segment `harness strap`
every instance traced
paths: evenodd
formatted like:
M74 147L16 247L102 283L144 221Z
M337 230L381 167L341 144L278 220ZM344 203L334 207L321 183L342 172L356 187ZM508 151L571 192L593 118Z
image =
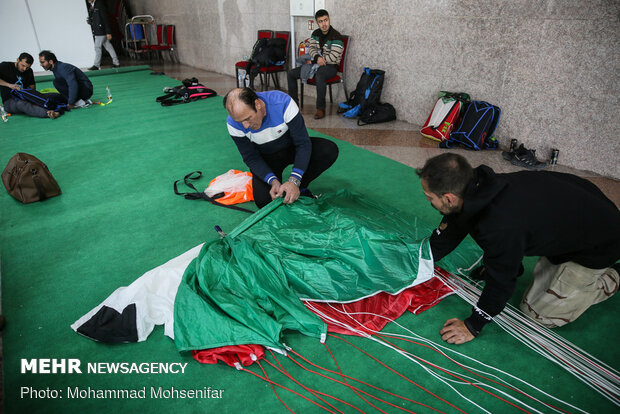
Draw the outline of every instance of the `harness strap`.
M224 196L224 193L219 193L212 197L210 197L206 194L197 190L190 180L196 180L202 177L202 171L195 171L186 175L183 179L184 184L195 192L179 193L177 183L182 180L175 181L173 185L175 194L184 196L185 199L195 200L202 199L209 202L214 205L224 207L235 210L240 211L246 212L252 214L255 212L253 211L232 205L228 205L222 204L215 200Z

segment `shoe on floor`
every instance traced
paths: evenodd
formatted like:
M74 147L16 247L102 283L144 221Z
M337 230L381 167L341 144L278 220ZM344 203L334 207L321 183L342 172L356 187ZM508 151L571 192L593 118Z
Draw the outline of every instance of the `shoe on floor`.
M99 70L99 67L93 65L93 67L92 65L89 69L88 67L88 70L91 71Z
M510 161L511 161L514 155L514 152L502 151L502 156L505 160Z
M321 119L325 117L325 111L322 109L317 109L317 110L314 116L314 119Z
M86 106L86 102L84 101L85 100L79 99L72 105L76 108L81 108Z
M120 64L113 64L113 67L116 68L120 68Z
M537 170L543 169L547 167L547 163L538 161L535 155L535 150L528 150L521 144L517 150L513 154L512 159L509 161L514 165L520 166L525 168Z

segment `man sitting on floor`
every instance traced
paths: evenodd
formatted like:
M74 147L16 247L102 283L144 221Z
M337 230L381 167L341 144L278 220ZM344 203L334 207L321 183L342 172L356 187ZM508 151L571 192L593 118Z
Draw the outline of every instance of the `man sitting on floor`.
M316 11L315 19L319 27L311 35L309 48L307 53L312 57L312 63L318 65L315 75L317 94L315 119L320 119L325 116L326 102L326 81L338 73L338 69L342 56L344 45L341 34L330 25L330 19L327 11L323 9ZM297 81L301 76L301 67L297 67L287 72L288 86L288 94L298 103L298 88Z
M288 95L279 91L255 92L249 88L238 88L230 91L224 98L223 103L229 115L227 119L228 130L239 150L245 163L253 174L253 194L256 205L261 208L277 197L284 197L284 203L293 203L301 195L313 196L307 186L334 163L338 155L338 146L325 138L309 137L304 120L297 105ZM290 164L294 165L291 174L287 181L282 184L282 172Z
M43 108L26 101L18 99L11 95L11 90L20 90L24 88L36 89L34 75L31 66L34 60L31 54L23 52L20 55L16 62L4 62L0 63L0 94L6 111L13 114L24 114L30 116L44 118L48 117L54 119L60 116L62 113Z
M435 262L454 250L469 233L483 250L483 267L476 269L471 276L485 281L485 286L471 316L463 321L455 318L448 320L440 332L442 339L450 343L461 344L472 340L493 317L500 313L515 290L517 278L523 271L522 260L524 256L541 256L533 271L533 281L521 301L521 310L540 324L551 328L572 322L592 305L606 300L618 290L620 266L616 263L620 258L620 211L593 183L573 175L546 171L524 171L506 174L497 174L485 164L473 169L461 155L448 153L429 159L418 173L424 193L432 206L444 216L438 228L433 233L429 241Z
M54 53L46 50L40 52L39 57L41 66L46 70L50 70L54 73L54 78L53 82L54 86L67 101L67 105L71 109L82 107L92 103L90 99L93 93L93 86L88 77L78 68L71 64L58 61Z

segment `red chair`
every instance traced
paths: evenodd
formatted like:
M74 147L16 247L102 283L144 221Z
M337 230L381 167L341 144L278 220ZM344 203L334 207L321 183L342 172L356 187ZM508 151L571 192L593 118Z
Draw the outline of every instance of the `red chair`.
M157 45L142 46L156 52L161 59L162 57L161 51L167 51L169 55L171 61L178 61L178 59L175 59L176 55L174 36L175 25L168 25L158 24L156 29L157 35Z
M330 102L333 103L332 90L332 85L342 83L346 99L348 100L348 96L346 88L345 75L346 64L347 48L351 37L343 35L343 50L341 60L338 69L338 74L327 80L326 83L329 88L329 92ZM300 105L303 109L304 95L304 82L300 81L301 85L300 92ZM307 81L308 85L316 86L316 81L314 77Z
M244 61L240 61L235 64L235 68L237 83L237 87L243 87L244 85L239 85L239 71L247 68L249 61L245 60ZM274 37L274 31L270 30L258 30L257 39L269 39ZM261 78L261 86L263 82L262 75Z
M270 74L274 82L274 86L278 89L281 89L279 84L278 73L287 71L290 53L290 31L276 31L275 38L280 38L285 39L286 43L286 55L285 60L283 65L275 66L264 67L260 69L260 73L266 75L266 88L269 89L269 78Z

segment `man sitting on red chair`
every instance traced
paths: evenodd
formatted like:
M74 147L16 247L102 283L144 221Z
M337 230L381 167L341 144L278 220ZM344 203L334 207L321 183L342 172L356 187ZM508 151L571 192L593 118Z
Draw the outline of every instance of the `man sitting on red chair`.
M316 106L317 110L314 119L322 119L325 115L326 100L325 99L327 86L326 81L337 74L344 47L343 39L340 33L330 26L330 19L327 11L323 9L316 11L315 19L320 28L312 33L309 46L307 52L312 58L312 62L319 65L315 75L317 93ZM289 95L298 103L298 88L297 81L301 76L301 67L298 67L287 72Z

